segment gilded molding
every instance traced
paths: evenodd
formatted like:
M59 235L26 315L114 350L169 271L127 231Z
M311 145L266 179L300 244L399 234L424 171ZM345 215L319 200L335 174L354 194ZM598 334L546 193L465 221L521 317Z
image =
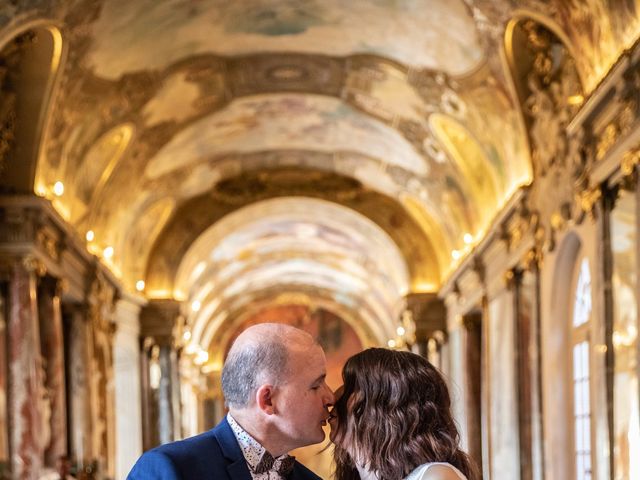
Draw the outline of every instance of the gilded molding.
M632 175L635 171L636 167L640 164L640 147L627 152L624 154L621 163L621 170L624 176L628 176Z
M583 211L584 212L590 215L591 219L595 217L595 207L600 199L602 198L602 191L600 186L581 192L580 197L580 206Z
M43 262L33 255L28 255L22 258L21 265L27 272L36 274L39 277L43 277L46 275L47 271L46 267Z
M596 149L596 160L602 160L610 149L617 141L620 135L620 129L616 120L614 120L607 125L598 139Z
M523 270L531 272L539 270L542 266L543 260L543 255L542 251L538 248L531 248L525 253L520 262L521 267L522 266Z

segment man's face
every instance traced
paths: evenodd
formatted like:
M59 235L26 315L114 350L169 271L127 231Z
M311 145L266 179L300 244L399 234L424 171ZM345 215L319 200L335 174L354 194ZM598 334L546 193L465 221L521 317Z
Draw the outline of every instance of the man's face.
M333 393L325 382L326 370L326 362L324 353L319 346L314 345L309 348L301 350L294 348L290 353L289 363L290 369L290 377L278 388L277 399L277 427L281 433L291 444L291 449L322 442L326 436L322 428L329 417L328 408L333 402Z

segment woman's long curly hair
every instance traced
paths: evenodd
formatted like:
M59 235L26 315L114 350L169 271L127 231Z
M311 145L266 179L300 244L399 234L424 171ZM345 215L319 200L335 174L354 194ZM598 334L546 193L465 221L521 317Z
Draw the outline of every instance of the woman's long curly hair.
M429 462L447 462L456 467L471 480L475 480L477 475L471 460L459 447L459 434L450 411L451 402L447 386L440 372L425 359L413 353L377 348L372 348L352 356L347 362L343 370L344 391L342 395L335 404L334 411L338 424L334 440L335 444L336 480L360 479L355 466L355 459L368 470L375 473L379 480L400 480L420 465Z

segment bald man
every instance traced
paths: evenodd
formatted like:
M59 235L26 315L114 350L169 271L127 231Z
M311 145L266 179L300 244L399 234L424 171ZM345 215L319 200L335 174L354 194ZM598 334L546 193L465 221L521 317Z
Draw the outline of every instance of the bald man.
M328 410L335 398L325 382L326 364L324 352L309 334L292 326L276 324L259 324L246 329L234 342L222 370L222 388L229 411L225 419L213 429L195 437L161 446L142 455L128 476L128 480L157 479L161 480L216 479L251 480L316 480L320 478L287 454L290 450L322 442L325 436L323 428L329 416Z

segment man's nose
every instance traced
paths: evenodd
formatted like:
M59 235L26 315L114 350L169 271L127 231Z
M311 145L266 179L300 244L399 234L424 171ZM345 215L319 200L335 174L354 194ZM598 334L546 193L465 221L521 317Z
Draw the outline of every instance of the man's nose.
M325 382L324 385L324 393L325 395L323 399L325 401L323 402L326 407L332 406L335 402L335 397L333 392Z

